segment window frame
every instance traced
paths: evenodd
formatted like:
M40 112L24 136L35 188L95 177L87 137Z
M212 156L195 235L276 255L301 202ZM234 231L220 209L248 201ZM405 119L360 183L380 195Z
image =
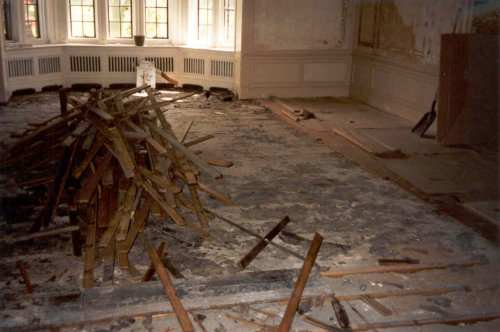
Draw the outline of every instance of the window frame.
M238 5L238 0L234 0L234 7L229 9L226 8L226 0L220 0L220 13L218 29L217 33L218 39L218 47L229 48L234 47L236 42L237 17ZM231 35L228 39L227 29L226 22L227 24L226 16L227 12L232 12L233 14L232 30L230 31Z
M11 0L4 0L2 4L3 6L2 11L3 17L3 21L4 26L0 28L4 29L5 30L1 32L4 34L4 39L6 42L10 42L15 41L14 34L14 28L12 22L12 7Z
M94 35L93 37L79 36L73 36L73 31L72 6L73 8L72 1L74 0L67 0L68 10L68 18L69 22L68 27L68 39L75 40L81 39L82 40L96 40L98 37L98 10L96 4L96 0L92 0L93 4L93 15ZM83 23L89 23L89 21L83 21L83 15L82 20L77 22L82 24L82 31L83 29ZM73 6L88 7L87 5L75 5Z
M147 0L143 0L143 8L144 12L143 19L144 34L145 38L151 41L171 41L171 20L172 4L171 0L166 0L168 6L164 7L158 7L158 0L156 0L156 7L147 7ZM155 8L156 10L159 8L165 8L167 11L166 17L167 19L166 23L162 23L157 21L153 22L147 21L147 8ZM167 37L157 37L158 25L161 24L166 24L167 32ZM155 24L156 33L156 37L147 37L147 24Z
M211 6L206 8L200 8L200 0L196 0L196 25L195 29L196 31L196 39L198 43L205 44L213 44L214 40L215 28L216 28L215 19L217 11L216 8L216 4L214 0L204 0L211 4ZM204 10L212 13L206 15L207 20L211 15L211 24L203 24L207 27L207 35L205 39L200 38L200 10Z
M123 37L122 34L122 24L121 17L119 22L117 21L110 21L110 7L117 7L119 8L127 6L117 5L111 5L110 0L106 0L106 16L105 21L107 33L107 40L116 41L132 41L135 34L136 18L135 20L136 10L135 5L136 1L130 0L131 18L130 22L131 26L131 35ZM120 37L112 36L111 33L111 23L118 23L120 24Z
M24 2L26 0L23 0L22 7L22 14L24 18L23 22L25 27L30 23L36 22L36 26L37 36L31 36L32 39L37 40L42 40L41 21L41 14L40 16L41 7L40 0L28 0L35 2L35 4L29 3L28 4ZM36 20L30 20L28 11L30 6L34 6L36 9ZM31 23L30 26L31 28Z

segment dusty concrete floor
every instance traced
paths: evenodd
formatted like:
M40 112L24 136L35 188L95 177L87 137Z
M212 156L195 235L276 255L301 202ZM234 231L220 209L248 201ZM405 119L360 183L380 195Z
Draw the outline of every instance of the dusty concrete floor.
M222 169L224 180L213 182L214 187L229 194L240 205L236 207L223 207L205 196L205 204L220 214L263 235L287 214L293 220L285 229L305 239L281 235L275 241L297 252L305 253L315 231L321 233L325 239L317 261L325 269L349 266L376 265L377 259L407 256L420 259L422 263L479 260L487 264L470 268L458 268L413 274L370 275L327 280L338 295L373 291L457 285L467 285L475 290L470 293L456 293L433 297L411 297L382 300L395 314L391 317L382 317L360 301L351 302L370 322L407 318L435 318L455 314L499 310L500 253L498 249L469 229L450 218L439 214L433 208L390 182L374 176L319 142L292 129L267 110L252 103L238 102L225 103L197 97L173 107L167 114L169 120L180 133L190 120L195 120L189 139L212 133L216 138L194 147L206 159L224 159L234 161L234 168ZM257 242L254 238L214 218L210 227L211 241L203 241L192 233L161 220L150 220L147 233L156 242L167 242L168 258L187 279L226 275L239 272L236 262ZM34 246L24 246L3 250L0 254L0 290L5 293L22 292L21 280L13 265L18 258L28 263L36 289L53 288L75 288L81 285L82 262L71 255L71 245L66 236L37 242ZM9 131L23 128L27 121L40 121L58 113L58 102L56 94L47 93L18 99L0 110L1 141L6 142ZM164 331L168 326L180 332L174 317L147 317L84 327L86 331ZM251 271L298 268L303 264L300 260L269 246L247 269ZM242 324L227 318L224 311L203 312L207 317L205 325L209 331L255 331L260 328ZM391 331L500 331L500 320L468 326L449 326L439 325L411 328L398 328ZM5 302L0 308L3 322L29 321L33 304L27 300L16 308ZM148 267L149 261L140 246L136 246L130 260L142 272ZM335 321L330 307L315 308L312 315L330 323ZM126 272L117 270L115 284L126 284L132 282ZM298 319L295 331L319 331ZM354 323L362 324L363 320L348 306L348 312ZM260 305L280 315L285 307ZM8 179L2 178L2 187L7 188ZM267 324L277 323L280 319L268 319Z

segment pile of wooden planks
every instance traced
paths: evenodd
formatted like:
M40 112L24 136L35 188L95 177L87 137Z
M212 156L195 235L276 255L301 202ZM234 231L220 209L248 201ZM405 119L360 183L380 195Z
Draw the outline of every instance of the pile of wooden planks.
M150 213L156 211L169 221L190 228L205 237L208 233L209 216L201 203L200 190L225 204L232 204L231 199L200 180L203 173L212 178L222 178L221 174L188 148L212 137L185 142L192 122L178 139L164 114L164 107L193 94L185 94L162 101L157 100L154 90L144 86L112 94L103 90L93 90L85 101L70 96L61 115L42 123L34 124L11 146L1 161L1 168L13 178L19 187L30 192L36 192L43 204L43 208L35 220L31 231L34 235L50 224L63 208L69 216L74 252L78 256L84 246L84 287L91 287L94 283L93 272L97 255L116 258L119 266L130 269L128 254L138 236L143 230Z

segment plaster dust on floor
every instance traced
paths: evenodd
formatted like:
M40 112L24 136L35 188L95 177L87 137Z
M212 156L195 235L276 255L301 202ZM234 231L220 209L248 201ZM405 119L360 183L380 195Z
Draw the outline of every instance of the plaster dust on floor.
M425 263L479 261L485 264L469 268L455 267L451 269L410 274L391 274L352 276L326 280L336 294L343 294L414 288L466 285L476 291L472 294L460 292L438 296L384 299L384 303L401 317L442 317L448 315L500 309L499 297L500 253L496 247L469 229L389 181L376 177L320 142L296 131L263 107L244 101L222 102L213 97L207 100L203 95L196 95L188 100L171 105L166 115L173 128L182 131L190 121L195 121L189 134L191 140L211 133L215 138L191 148L205 159L220 159L233 161L234 167L221 170L225 179L213 183L214 188L229 195L239 205L225 208L204 196L208 208L248 229L263 235L285 216L292 218L285 231L273 241L297 253L305 254L315 231L325 238L316 262L324 269L351 266L375 266L378 258L413 257ZM211 240L205 242L195 234L153 215L146 230L148 236L155 244L165 240L167 251L166 259L188 280L232 275L240 271L237 262L256 243L256 239L215 218L210 225ZM23 292L22 280L13 266L19 258L26 262L36 292L70 290L78 290L82 282L82 259L72 256L69 236L62 235L14 247L4 247L0 253L0 288L2 293L14 295ZM0 125L3 129L1 141L8 142L8 131L21 131L29 121L40 121L58 113L58 96L54 93L44 93L17 98L0 110ZM165 331L167 326L179 331L174 316L132 318L62 330L109 331ZM269 245L246 270L259 271L301 268L303 261ZM228 318L226 312L246 313L246 308L235 307L231 310L215 310L203 312L208 331L255 331L259 329ZM26 300L0 303L1 329L20 321L30 322L30 315L37 310L36 302ZM392 331L500 331L499 320L462 327L439 325L414 328L397 328ZM142 273L149 267L149 260L140 244L135 244L130 257L131 263ZM128 272L115 269L114 285L132 285L135 281ZM359 309L370 322L382 319L362 302L352 301L351 306ZM313 308L312 313L327 322L335 324L331 307ZM278 324L283 307L278 305L260 305L253 307L277 312L277 318L266 320L270 324ZM10 224L4 218L0 224L4 233L26 224ZM353 322L363 324L363 320L348 306L348 312ZM307 331L311 326L297 319L295 330ZM1 188L5 197L9 179L3 178Z

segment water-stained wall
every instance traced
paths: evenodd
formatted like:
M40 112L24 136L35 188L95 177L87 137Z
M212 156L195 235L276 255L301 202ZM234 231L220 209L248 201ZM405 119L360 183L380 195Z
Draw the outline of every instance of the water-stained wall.
M360 2L360 14L358 40L360 46L374 49L385 55L392 53L396 54L405 55L417 62L435 64L439 63L440 34L454 32L459 33L468 32L470 28L473 9L473 2L469 0L441 0L437 1L427 0L368 0Z
M438 81L441 41L441 35L447 33L469 33L474 32L487 33L498 32L498 16L500 5L500 0L360 0L356 9L357 27L354 38L355 42L353 61L353 79L351 87L351 95L370 104L414 121L418 120L429 108L435 95Z

